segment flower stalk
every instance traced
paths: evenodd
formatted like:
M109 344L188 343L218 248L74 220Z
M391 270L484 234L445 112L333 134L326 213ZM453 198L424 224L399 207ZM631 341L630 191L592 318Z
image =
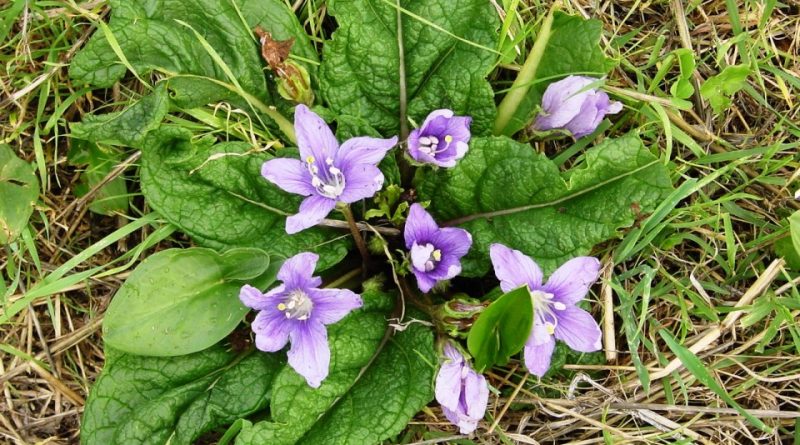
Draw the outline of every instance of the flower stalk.
M555 5L545 18L535 43L522 68L518 74L509 91L499 105L493 131L495 135L499 135L503 134L511 119L530 88L535 76L551 35L551 30L554 17Z
M370 255L363 237L358 227L349 204L344 204L339 207L339 209L344 216L348 224L350 231L353 236L357 247L362 257L363 262L366 266L370 259Z

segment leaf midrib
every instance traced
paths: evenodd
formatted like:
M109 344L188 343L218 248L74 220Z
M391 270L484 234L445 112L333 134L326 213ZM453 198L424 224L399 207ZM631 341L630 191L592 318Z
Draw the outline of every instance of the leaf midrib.
M648 168L658 163L658 158L653 160L634 169L617 176L612 177L575 192L550 201L494 211L477 213L467 215L447 221L442 225L447 226L454 226L478 219L509 215L530 210L541 208L551 207L568 201L574 199L622 179L635 174Z

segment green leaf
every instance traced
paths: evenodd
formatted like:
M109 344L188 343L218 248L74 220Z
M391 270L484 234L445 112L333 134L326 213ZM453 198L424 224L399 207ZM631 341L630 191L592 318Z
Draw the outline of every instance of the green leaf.
M8 145L0 144L0 198L0 245L4 245L16 239L27 224L28 220L33 212L33 207L38 198L39 190L39 185L32 166L26 162L18 158Z
M82 122L71 124L71 137L92 142L140 148L147 133L157 128L169 111L170 100L166 87L166 82L162 82L155 89L152 94L148 95L121 111L107 114L85 116Z
M800 255L800 211L796 211L789 217L789 221L791 238L795 250L798 255Z
M633 133L617 139L608 139L585 153L583 162L562 174L554 163L525 144L518 143L505 137L475 138L470 142L470 152L454 167L429 175L419 188L420 200L431 200L430 209L437 219L467 229L473 236L473 247L463 261L464 276L481 276L489 270L488 248L494 242L514 247L534 257L547 274L572 257L588 254L595 245L616 236L619 228L631 226L639 213L651 212L672 189L667 170Z
M215 144L213 138L202 138L193 142L191 132L182 128L164 126L150 134L141 158L141 174L142 190L150 205L166 218L202 245L220 250L236 247L269 248L271 253L287 257L303 251L315 251L321 255L319 270L327 268L341 260L347 253L347 234L327 229L311 228L294 235L287 235L285 231L286 216L297 212L301 197L283 192L263 178L260 173L261 165L272 155L255 151L248 143L234 142Z
M615 64L606 58L599 44L602 31L602 23L597 19L586 20L580 17L555 12L550 37L528 91L502 132L505 135L512 135L529 124L540 105L543 94L548 85L569 75L582 75L599 78L605 76Z
M235 249L220 255L209 248L165 249L149 257L140 264L117 292L107 310L103 324L104 341L112 347L128 353L155 356L168 356L192 353L208 348L228 335L239 323L248 311L238 298L239 290L245 281L263 290L274 281L278 265L270 266L270 256L258 249ZM245 274L242 270L243 265L252 269Z
M175 77L169 83L175 94L173 98L179 106L189 108L220 100L236 100L236 95L226 88L203 77L229 83L238 83L245 92L268 104L274 102L267 88L258 43L252 31L257 25L271 32L276 39L295 38L292 53L316 61L315 52L297 19L282 0L111 0L112 16L108 26L111 38L104 32L96 33L83 50L77 54L70 65L70 76L74 79L99 87L109 87L122 78L128 69L116 53L121 52L130 66L141 76L152 71L158 71L194 77ZM198 32L222 60L232 75L233 79L212 58L194 31ZM179 25L179 20L189 26Z
M475 369L481 372L496 364L501 365L506 364L511 356L522 350L531 331L533 316L533 308L530 292L527 285L508 292L492 303L481 313L470 330L467 342L469 352L473 356Z
M746 84L747 78L751 74L751 69L745 65L727 66L722 72L709 78L701 85L700 90L701 95L704 99L708 100L715 113L720 113L731 105L731 96L743 88Z
M337 0L328 5L340 26L325 46L320 73L320 84L322 96L336 113L362 117L384 135L397 134L405 117L401 115L401 96L405 97L408 117L421 124L429 112L440 108L450 108L460 115L469 115L473 117L472 134L487 133L494 118L495 108L492 89L485 79L493 67L496 56L494 52L498 22L496 13L488 2L480 0ZM401 79L400 60L404 60L405 76ZM398 12L402 25L398 34ZM406 89L400 89L403 80ZM400 55L399 45L404 49Z
M694 88L691 82L692 76L696 65L694 57L694 53L691 49L685 48L681 48L673 51L679 61L680 74L679 78L670 86L670 93L675 97L681 99L687 99L691 97L694 92Z
M85 170L80 174L79 183L75 188L75 196L83 196L100 183L116 166L121 161L119 152L101 147L94 143L83 140L73 138L68 156L69 161L71 165L85 165ZM128 209L128 192L125 177L120 175L108 182L98 189L90 201L89 208L92 212L104 215L111 215L115 213L126 213Z
M91 390L81 424L81 444L87 445L165 444L180 445L191 445L204 433L234 421L264 408L269 401L271 384L275 376L284 366L280 355L255 352L238 355L218 345L204 351L177 357L146 357L107 350L107 363Z
M741 407L728 393L722 385L715 379L697 356L691 351L683 346L665 329L658 330L658 332L676 356L683 364L697 379L701 383L710 389L726 403L735 409L753 425L765 432L771 434L773 429L769 427L759 419L753 416L746 410Z
M410 324L405 330L396 334L387 341L374 360L370 361L380 344L386 324L384 315L370 313L350 316L347 322L329 327L332 355L331 372L319 389L311 389L300 376L288 369L278 376L273 386L270 409L271 419L251 424L245 424L237 440L237 445L326 444L365 444L378 443L402 431L409 419L433 398L432 384L437 361L431 329L419 323Z

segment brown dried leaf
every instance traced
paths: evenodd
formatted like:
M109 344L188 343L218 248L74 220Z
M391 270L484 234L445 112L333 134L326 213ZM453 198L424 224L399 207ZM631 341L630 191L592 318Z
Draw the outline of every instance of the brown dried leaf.
M271 70L276 71L282 68L283 63L288 59L291 48L294 43L294 38L282 41L273 39L270 32L264 30L260 27L256 27L254 31L258 36L261 44L261 50L262 56L269 66Z

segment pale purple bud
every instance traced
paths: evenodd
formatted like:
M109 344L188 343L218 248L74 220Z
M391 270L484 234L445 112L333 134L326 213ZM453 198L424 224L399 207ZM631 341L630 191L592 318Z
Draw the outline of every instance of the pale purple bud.
M535 120L534 129L543 131L557 129L567 129L576 139L593 133L607 114L615 114L621 111L623 105L619 102L611 101L606 93L595 88L588 87L600 79L582 76L569 76L562 80L551 84L547 88L542 99L542 110Z

